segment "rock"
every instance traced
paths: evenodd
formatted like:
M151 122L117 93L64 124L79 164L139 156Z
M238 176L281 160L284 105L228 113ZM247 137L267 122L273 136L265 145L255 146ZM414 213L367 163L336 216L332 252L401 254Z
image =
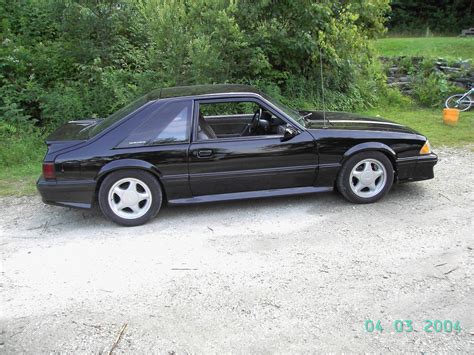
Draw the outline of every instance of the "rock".
M470 88L470 84L474 81L474 68L469 60L449 61L443 58L438 58L432 61L431 69L426 67L426 58L422 57L414 57L408 58L404 56L396 57L380 57L381 62L384 64L387 77L387 83L389 87L397 87L403 94L412 95L414 90L412 86L415 77L422 73L426 77L430 72L437 73L445 78L452 84L457 86L462 90L466 90Z
M441 69L443 71L453 72L457 72L461 70L460 68L445 66L440 66L439 69Z
M470 36L474 36L474 28L468 28L470 29L465 29L461 31L461 35L459 35L463 37Z
M403 77L399 77L398 80L398 81L403 83L407 83L412 81L412 78L409 76L401 76Z

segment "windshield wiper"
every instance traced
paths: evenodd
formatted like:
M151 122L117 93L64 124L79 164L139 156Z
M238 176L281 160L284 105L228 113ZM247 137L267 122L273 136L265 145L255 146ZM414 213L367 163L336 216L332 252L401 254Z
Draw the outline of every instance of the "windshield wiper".
M312 113L314 112L311 112L305 115L301 116L300 116L303 120L304 122L308 122L311 121L307 118L309 117L314 114ZM329 120L325 117L324 118L324 124L328 123L330 126L334 126L334 124Z
M310 120L306 119L314 113L312 112L309 113L305 115L301 116L300 116L303 120L303 121L307 122Z

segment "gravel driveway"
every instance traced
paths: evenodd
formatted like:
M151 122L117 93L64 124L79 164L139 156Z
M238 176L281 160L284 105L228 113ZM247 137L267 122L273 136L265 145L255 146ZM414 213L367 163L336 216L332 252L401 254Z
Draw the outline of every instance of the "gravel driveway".
M37 196L0 199L0 244L1 248L0 301L0 352L108 352L117 339L116 352L133 351L141 353L152 350L171 353L264 352L362 351L474 352L473 229L474 153L470 150L444 150L440 152L440 161L435 170L436 180L395 186L383 201L370 205L351 205L334 193L308 196L166 208L148 225L132 228L119 227L103 219L98 211L83 211L43 205ZM460 321L461 332L425 332L424 320ZM395 320L412 320L413 331L397 333L392 325ZM366 332L363 324L369 319L382 322L383 332Z

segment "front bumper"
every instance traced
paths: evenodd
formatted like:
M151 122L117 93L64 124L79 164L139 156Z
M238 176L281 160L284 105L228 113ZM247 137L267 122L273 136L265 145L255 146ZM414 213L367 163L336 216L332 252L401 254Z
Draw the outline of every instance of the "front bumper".
M398 181L402 182L409 181L417 181L430 179L434 178L434 174L433 167L437 164L438 160L438 156L434 153L430 153L430 154L413 157L397 159L397 177Z
M70 180L60 181L46 180L42 177L40 177L37 182L37 188L41 196L44 203L63 206L79 208L91 208L95 197L96 185L96 181L92 180Z

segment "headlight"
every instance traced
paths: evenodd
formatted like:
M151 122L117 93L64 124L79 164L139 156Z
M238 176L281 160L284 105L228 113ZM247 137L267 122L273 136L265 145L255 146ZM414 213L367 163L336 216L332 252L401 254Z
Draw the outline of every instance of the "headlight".
M431 149L429 141L427 140L423 146L422 147L419 153L420 155L424 155L429 154L431 153Z

